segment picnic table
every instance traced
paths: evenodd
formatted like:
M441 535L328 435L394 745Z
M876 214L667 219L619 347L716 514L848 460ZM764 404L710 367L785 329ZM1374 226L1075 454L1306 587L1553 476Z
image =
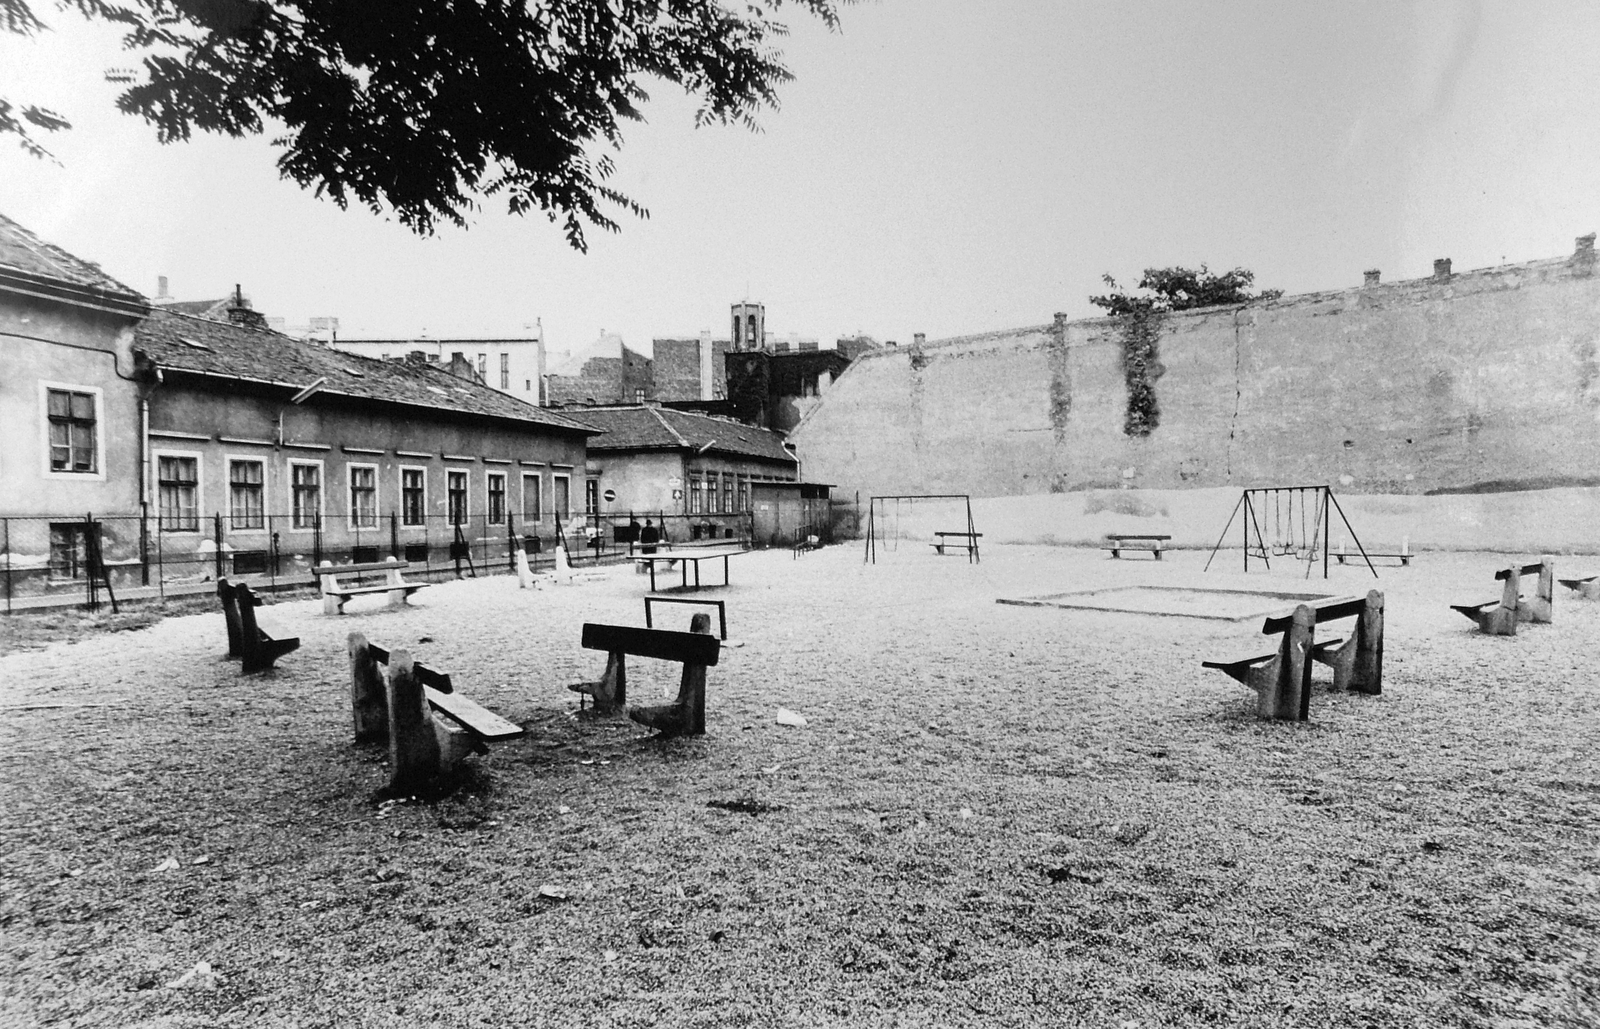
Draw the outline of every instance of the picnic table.
M679 549L659 550L652 554L636 554L633 559L647 564L650 576L650 593L658 592L656 584L656 564L662 562L681 562L682 584L678 589L687 592L704 589L701 582L700 565L703 561L721 559L724 570L724 582L720 584L711 584L710 588L730 585L728 558L746 553L749 549L700 547ZM689 582L689 567L692 563L694 568L693 585Z

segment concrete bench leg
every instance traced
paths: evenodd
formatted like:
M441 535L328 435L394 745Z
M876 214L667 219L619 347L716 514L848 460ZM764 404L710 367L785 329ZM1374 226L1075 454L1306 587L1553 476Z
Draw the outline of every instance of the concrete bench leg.
M391 788L400 791L415 789L434 777L439 772L441 753L432 715L426 700L423 684L414 676L412 658L406 650L395 650L390 653L386 693L390 729L389 746L391 769Z
M1308 605L1300 605L1295 610L1291 625L1285 631L1278 656L1271 662L1250 670L1248 684L1258 692L1258 716L1265 719L1306 721L1309 711L1310 687L1310 653L1313 641L1315 617Z
M385 741L389 734L387 698L383 672L370 650L368 642L362 633L352 631L346 639L350 662L353 728L356 743Z
M1547 624L1553 622L1553 610L1554 566L1552 557L1546 555L1542 557L1536 596L1529 600L1519 600L1518 619L1526 622Z
M593 697L595 713L603 715L621 714L626 705L626 654L612 651L608 656L605 670L600 681L574 684L567 687L572 691Z
M682 735L703 735L705 731L705 693L707 669L705 665L686 664L683 669L678 698L673 703L632 709L629 713L631 719L668 737ZM690 632L710 634L710 620L707 612L692 615Z

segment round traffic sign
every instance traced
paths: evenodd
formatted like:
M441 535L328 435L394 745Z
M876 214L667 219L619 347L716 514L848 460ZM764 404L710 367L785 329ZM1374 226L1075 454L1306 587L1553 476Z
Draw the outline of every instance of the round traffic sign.
M603 499L608 503L614 502L616 498L615 490L608 488L603 492Z

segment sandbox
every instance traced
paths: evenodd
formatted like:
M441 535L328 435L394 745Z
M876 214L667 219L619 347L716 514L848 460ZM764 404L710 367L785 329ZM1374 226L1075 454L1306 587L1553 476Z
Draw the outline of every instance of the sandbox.
M1041 606L1231 621L1241 621L1285 611L1300 603L1325 600L1340 594L1286 592L1143 585L1110 587L1018 598L999 598L996 603L1021 606Z

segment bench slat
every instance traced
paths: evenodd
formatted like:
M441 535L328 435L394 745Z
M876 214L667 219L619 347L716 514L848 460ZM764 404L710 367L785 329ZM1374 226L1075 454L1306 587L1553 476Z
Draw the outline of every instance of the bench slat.
M1532 564L1521 566L1518 572L1519 576L1525 576L1541 573L1543 566L1541 562ZM1509 569L1501 569L1495 573L1494 579L1498 581L1505 581L1508 577Z
M312 572L317 575L341 575L396 570L403 570L409 567L409 562L397 560L390 560L372 563L318 566Z
M1340 618L1359 616L1365 607L1365 599L1342 599L1327 603L1306 605L1312 608L1315 624L1336 620ZM1286 631L1292 622L1293 616L1289 614L1267 618L1262 629L1263 634L1274 634Z
M720 642L715 635L589 623L584 623L581 642L583 648L714 667L718 662Z
M443 693L453 693L450 674L435 671L413 660L413 675L425 686ZM387 666L390 660L390 651L369 641L368 648L373 657L378 663Z
M526 735L523 728L484 708L461 695L441 692L425 685L424 690L426 698L432 707L485 740L492 742L515 738Z

